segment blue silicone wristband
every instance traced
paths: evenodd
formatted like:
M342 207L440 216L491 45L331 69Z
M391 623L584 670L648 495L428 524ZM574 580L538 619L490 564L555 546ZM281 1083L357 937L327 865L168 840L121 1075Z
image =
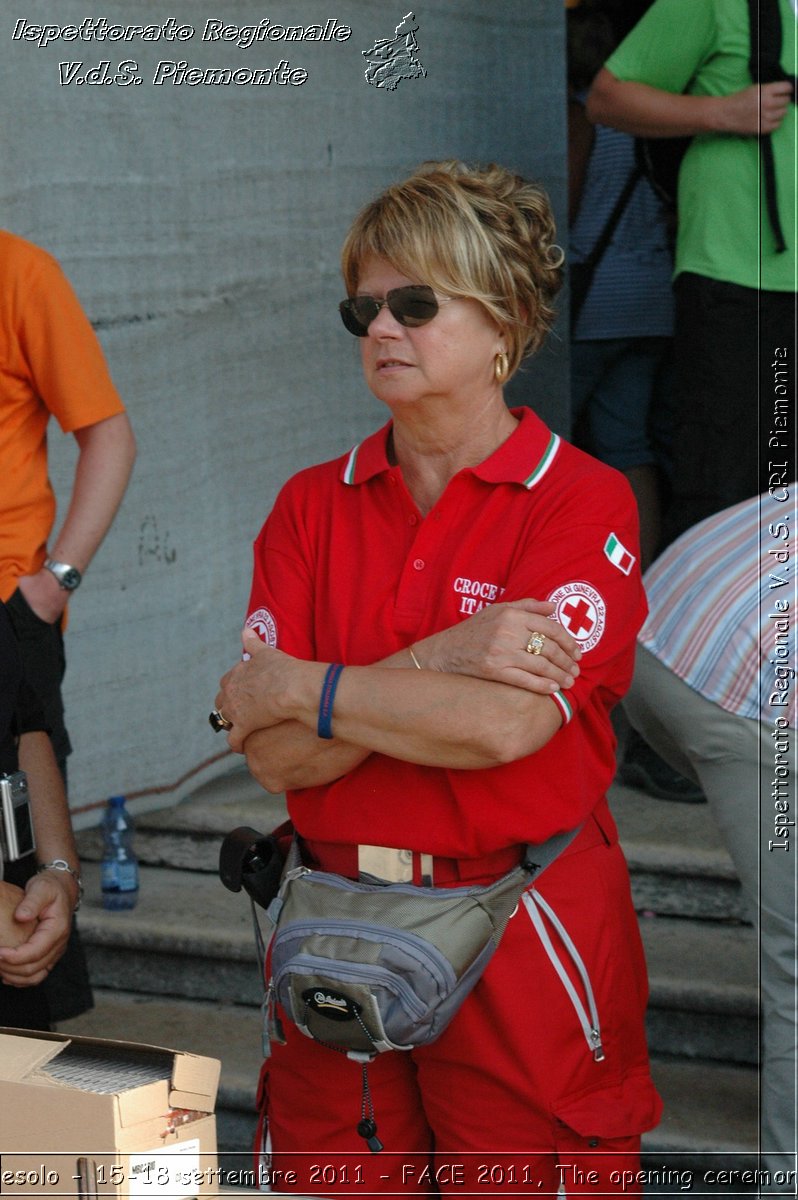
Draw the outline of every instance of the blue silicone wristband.
M339 680L344 668L342 664L331 664L327 669L324 680L321 693L317 725L317 737L328 740L333 738L332 725L331 726L334 700Z

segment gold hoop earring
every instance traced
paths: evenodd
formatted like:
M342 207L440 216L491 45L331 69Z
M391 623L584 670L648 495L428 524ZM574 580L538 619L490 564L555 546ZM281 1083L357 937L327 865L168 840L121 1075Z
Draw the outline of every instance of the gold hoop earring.
M509 360L507 354L502 351L496 354L494 361L494 374L497 383L501 385L507 380L509 373Z

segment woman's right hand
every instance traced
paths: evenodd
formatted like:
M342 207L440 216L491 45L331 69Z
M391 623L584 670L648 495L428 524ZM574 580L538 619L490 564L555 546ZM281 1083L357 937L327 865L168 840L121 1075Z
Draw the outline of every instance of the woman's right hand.
M524 599L487 606L476 615L413 645L414 652L422 668L464 675L508 684L541 694L547 694L572 687L580 671L578 663L582 652L577 643L551 615L556 607L550 602ZM542 634L544 641L539 653L528 652L526 648L533 634Z

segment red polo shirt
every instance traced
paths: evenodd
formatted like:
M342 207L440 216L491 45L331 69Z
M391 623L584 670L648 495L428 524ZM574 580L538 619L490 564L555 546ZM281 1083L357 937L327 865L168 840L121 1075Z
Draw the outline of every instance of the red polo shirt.
M288 793L289 813L305 838L339 844L367 843L406 848L452 858L480 858L510 846L538 841L581 822L600 803L615 771L615 741L608 713L630 684L636 637L647 611L637 564L637 514L633 497L624 477L553 435L530 409L519 409L517 429L486 461L456 474L433 509L423 518L405 486L400 467L390 465L385 453L390 423L342 458L301 472L286 483L256 542L254 576L248 621L270 643L300 659L367 665L472 615L486 604L523 598L554 599L560 621L582 645L581 673L573 689L553 695L564 723L543 749L519 761L489 769L463 770L423 767L374 753L346 776L330 784Z

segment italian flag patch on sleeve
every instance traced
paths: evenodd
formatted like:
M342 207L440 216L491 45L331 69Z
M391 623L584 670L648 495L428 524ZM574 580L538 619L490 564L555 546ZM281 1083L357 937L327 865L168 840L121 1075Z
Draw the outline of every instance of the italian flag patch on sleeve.
M604 552L609 561L625 575L629 575L636 561L635 556L630 553L613 532L611 533L604 546Z

